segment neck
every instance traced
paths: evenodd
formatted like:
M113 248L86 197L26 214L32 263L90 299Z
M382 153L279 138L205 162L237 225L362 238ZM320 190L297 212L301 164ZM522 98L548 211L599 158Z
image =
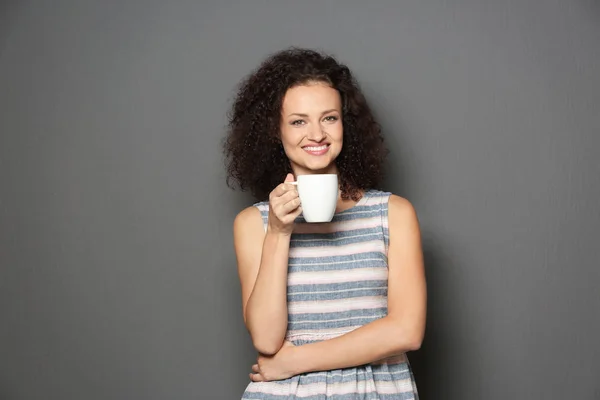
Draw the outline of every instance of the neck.
M338 175L338 171L337 166L334 164L320 170L312 170L301 168L296 168L292 167L292 170L295 177L302 175L324 174L334 174Z

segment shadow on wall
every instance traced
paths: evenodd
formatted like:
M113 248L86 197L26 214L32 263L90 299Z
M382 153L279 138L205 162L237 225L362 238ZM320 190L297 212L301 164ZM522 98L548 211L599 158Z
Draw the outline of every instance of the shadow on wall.
M241 290L237 268L237 262L233 248L226 254L219 267L223 271L228 271L224 274L219 274L219 281L215 283L221 286L219 291L222 295L223 306L218 317L215 322L220 328L223 349L220 353L224 356L218 360L229 374L215 376L214 380L224 379L220 383L224 385L237 385L233 390L241 396L249 381L247 377L252 364L256 361L257 354L253 347L250 336L247 331L243 321L242 309ZM230 200L220 205L220 215L224 216L224 224L227 240L232 240L232 228L234 219L238 212L254 203L254 199L247 193L227 188L224 196Z
M431 235L423 233L423 251L427 279L428 295L427 329L421 349L415 352L409 353L409 359L412 366L421 400L429 400L447 397L443 394L451 390L452 382L456 377L457 371L442 371L435 367L439 365L447 365L447 361L443 361L451 356L452 351L451 344L444 342L443 338L452 337L449 331L452 327L448 310L454 308L449 302L453 296L449 299L443 297L455 292L456 287L448 287L452 282L452 278L448 276L450 269L443 257L443 252L438 243L431 239Z

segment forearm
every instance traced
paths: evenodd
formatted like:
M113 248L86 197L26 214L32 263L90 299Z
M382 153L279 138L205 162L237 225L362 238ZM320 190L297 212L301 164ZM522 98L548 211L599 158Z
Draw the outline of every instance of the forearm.
M264 354L273 354L277 352L282 344L286 333L288 320L287 309L287 270L290 240L289 236L267 232L263 245L261 264L255 285L248 301L246 309L246 323L255 347L260 352Z
M417 329L411 329L409 325L403 324L398 320L388 316L372 322L342 336L332 339L300 346L294 348L293 363L296 374L318 371L323 371L353 367L366 364L409 351L418 349L422 339L422 333Z

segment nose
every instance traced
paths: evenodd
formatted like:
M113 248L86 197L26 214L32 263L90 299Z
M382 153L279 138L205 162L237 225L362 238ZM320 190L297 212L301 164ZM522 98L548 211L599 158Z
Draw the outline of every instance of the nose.
M311 125L311 126L308 131L307 138L312 141L317 142L317 143L323 141L326 137L326 132L325 132L320 124L316 124L318 125Z

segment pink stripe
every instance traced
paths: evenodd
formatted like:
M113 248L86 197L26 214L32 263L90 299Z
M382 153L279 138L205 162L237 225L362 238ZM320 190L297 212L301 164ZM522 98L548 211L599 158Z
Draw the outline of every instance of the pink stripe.
M337 256L352 255L369 252L385 252L385 248L383 242L380 240L371 240L373 241L368 241L340 246L330 246L308 247L294 247L289 250L289 257L296 258L313 258Z
M317 329L289 330L286 335L289 340L304 339L310 340L327 339L331 339L335 338L359 328L362 326L353 326L340 328L322 329Z

